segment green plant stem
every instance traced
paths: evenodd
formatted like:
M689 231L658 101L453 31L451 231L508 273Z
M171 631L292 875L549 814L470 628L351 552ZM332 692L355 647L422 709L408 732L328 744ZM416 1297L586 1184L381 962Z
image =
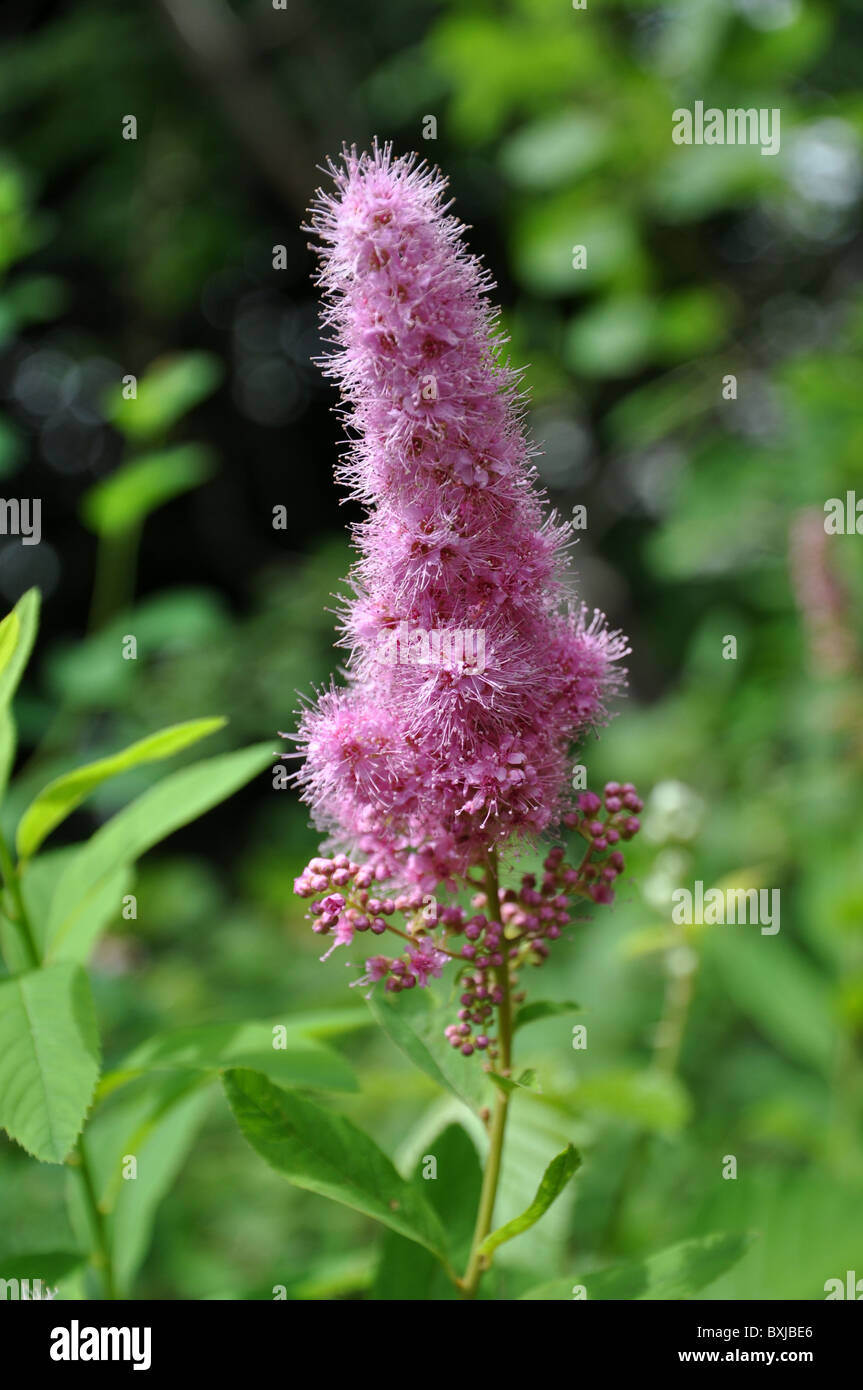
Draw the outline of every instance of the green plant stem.
M120 534L100 536L97 547L96 568L88 625L88 635L98 631L130 605L134 597L136 570L143 523L134 523Z
M36 942L23 897L19 874L4 836L0 832L0 869L5 884L12 898L16 915L14 920L33 967L38 967L40 960Z
M496 1095L489 1136L489 1145L470 1255L464 1277L459 1283L460 1294L466 1299L475 1298L486 1263L479 1253L480 1246L491 1230L500 1175L509 1103L509 1092L499 1089ZM509 1076L512 1062L512 1011L508 960L505 956L503 965L495 968L495 978L503 996L498 1008L499 1071L504 1076ZM496 920L499 909L497 856L492 850L486 867L485 886L489 919Z
M98 1270L103 1282L106 1300L115 1300L117 1295L113 1267L104 1214L99 1205L94 1182L84 1146L83 1137L79 1137L76 1147L74 1167L79 1176L83 1195L95 1239L91 1258L94 1265Z

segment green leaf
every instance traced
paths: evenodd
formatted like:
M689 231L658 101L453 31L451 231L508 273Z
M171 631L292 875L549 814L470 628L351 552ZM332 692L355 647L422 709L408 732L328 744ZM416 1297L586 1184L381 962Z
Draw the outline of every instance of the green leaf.
M479 1248L479 1253L487 1259L503 1243L516 1237L534 1225L549 1208L565 1188L582 1162L580 1156L573 1146L569 1145L564 1151L553 1159L544 1173L534 1199L525 1211L487 1236Z
M773 167L779 161L760 158L757 149L747 145L728 145L709 149L697 146L675 150L651 178L650 202L661 210L663 221L671 224L704 221L727 209L746 204L769 192L769 184L780 184L781 172Z
M99 1045L97 1025L87 976L79 966L65 963L17 976L0 984L0 1123L10 1136L41 1161L63 1163L80 1132L92 1098L99 1070Z
M41 854L27 863L21 878L21 888L38 947L45 964L67 959L85 965L101 933L114 921L119 921L124 895L130 891L133 879L132 866L124 865L106 877L100 887L89 899L85 910L76 921L75 927L53 951L46 951L46 938L52 901L62 875L73 862L81 847L73 845Z
M703 934L705 955L712 973L722 981L733 1001L771 1041L789 1057L827 1075L835 1063L837 1027L830 985L800 949L783 936L754 934L754 928L715 927Z
M294 1092L283 1091L255 1071L237 1070L226 1073L224 1080L228 1100L243 1133L254 1149L275 1169L299 1187L324 1195L379 1221L446 1261L446 1239L438 1216L421 1193L403 1179L372 1139L345 1117L331 1113Z
M79 850L58 883L51 906L47 936L47 950L52 959L67 950L69 936L79 931L82 920L108 879L121 868L133 862L148 849L237 791L274 759L271 744L259 744L233 753L217 756L172 773L113 817Z
M707 371L697 363L685 369L680 368L624 395L606 415L606 424L615 440L621 448L641 448L667 437L709 410L713 399L714 384Z
M511 261L517 278L528 290L539 296L581 295L601 287L616 285L622 289L639 285L645 274L645 255L640 244L638 224L629 213L619 207L612 209L586 204L582 190L569 190L562 193L529 200L515 218L511 238ZM587 248L587 264L581 269L573 268L575 246Z
M15 651L20 629L20 623L17 614L14 609L0 622L0 675L6 669Z
M297 1034L319 1041L372 1027L368 1012L364 1006L355 1006L297 1014L292 1012L288 1026L289 1034ZM273 1018L271 1025L283 1021Z
M518 1089L525 1089L537 1092L542 1091L537 1082L537 1077L534 1069L525 1069L517 1078L507 1077L493 1071L488 1073L491 1080L498 1088L506 1093L510 1093Z
M108 1223L108 1231L117 1283L121 1293L128 1292L149 1245L156 1212L163 1197L172 1187L212 1100L212 1090L196 1087L182 1095L156 1119L139 1140L133 1140L127 1152L134 1151L138 1166L136 1180L121 1182L114 1207Z
M529 1023L543 1019L581 1011L581 1006L573 1001L534 1001L519 1008L515 1016L513 1027L514 1032Z
M472 1064L476 1059L468 1059L455 1052L443 1035L445 1023L444 1010L437 1008L427 996L428 992L415 991L407 995L403 994L396 1003L374 994L367 1000L371 1012L389 1038L421 1071L473 1110L484 1104L489 1089L483 1074Z
M0 478L4 478L14 473L17 469L26 453L26 449L21 432L6 419L0 418ZM0 304L0 343L4 341L3 308Z
M128 1296L136 1273L146 1254L158 1205L173 1184L212 1101L213 1088L208 1078L194 1073L179 1073L143 1080L122 1094L89 1122L83 1141L100 1207L105 1217L107 1234L119 1295ZM88 1213L82 1202L80 1182L70 1170L68 1192L73 1227L82 1243L92 1244ZM136 1177L124 1177L124 1167L129 1157L136 1159Z
M259 1072L280 1085L352 1091L358 1089L353 1072L338 1054L312 1040L293 1025L278 1020L223 1024L210 1024L181 1028L149 1039L118 1063L117 1072L125 1077L145 1071L162 1070L219 1070L240 1065ZM287 1030L276 1035L276 1040L285 1046L274 1047L275 1028ZM110 1083L111 1077L105 1077L102 1083Z
M14 763L17 743L17 732L15 722L8 706L0 712L0 799L5 793L12 767Z
M124 465L92 487L84 497L81 510L84 523L96 534L105 537L122 536L143 522L148 515L166 502L204 482L212 474L213 466L210 451L198 444L186 444L138 458Z
M116 428L129 439L150 440L160 437L179 419L214 391L222 379L223 368L218 356L205 352L191 352L163 357L152 364L148 372L138 381L136 398L124 399L121 388L117 388L107 402L107 411Z
M0 1279L34 1280L38 1279L52 1287L82 1267L88 1260L86 1253L73 1251L46 1251L44 1252L4 1253L0 1258Z
M482 1171L475 1146L461 1124L449 1124L424 1146L428 1152L417 1163L412 1181L434 1207L446 1232L453 1265L459 1270L467 1264L482 1183ZM426 1249L389 1230L383 1239L372 1296L375 1300L396 1301L457 1301L459 1294L437 1260ZM428 1176L428 1158L435 1159L435 1176Z
M28 945L23 937L18 923L0 910L0 952L6 967L4 974L15 975L30 970L33 966L33 959Z
M722 298L714 291L705 287L698 287L665 296L660 306L657 327L657 344L659 355L665 360L687 362L719 347L725 335L727 315Z
M556 23L547 7L541 23L536 23L541 8L534 2L529 20L526 3L511 12L486 8L482 14L461 5L438 19L430 33L425 63L446 76L450 92L448 127L468 148L477 149L508 126L522 110L556 108L558 102L571 99L573 93L590 91L606 67L601 38L590 27Z
M635 293L607 297L588 308L571 321L564 340L564 359L573 370L593 378L625 376L640 369L650 358L656 334L656 303L645 294Z
M573 1290L583 1286L588 1300L651 1301L673 1301L686 1300L712 1283L736 1263L746 1253L755 1237L754 1233L736 1234L721 1233L685 1241L644 1259L624 1262L586 1275L557 1280L535 1287L521 1296L524 1300L567 1301L573 1298Z
M682 1128L691 1114L691 1102L685 1088L679 1079L656 1069L622 1069L587 1075L568 1097L578 1108L595 1109L635 1123L649 1130L661 1133L674 1133Z
M610 144L610 127L607 121L596 114L583 111L569 110L518 127L502 144L499 159L503 173L518 187L533 191L542 191L568 185L604 160Z
M68 299L67 287L59 277L46 275L34 275L18 279L9 286L4 297L4 309L17 328L33 323L45 322L59 316Z
M121 751L56 778L40 791L23 815L17 829L16 848L20 859L27 859L35 853L48 835L99 786L107 780L137 766L168 758L223 727L227 722L223 717L197 719L172 726L137 741Z
M38 625L40 601L39 591L35 588L27 591L0 625L0 711L6 710L12 699L22 676L34 642Z
M323 1258L304 1268L301 1274L285 1281L287 1285L287 1298L292 1301L332 1301L367 1291L372 1284L375 1272L375 1252L371 1247L357 1251ZM429 1260L438 1268L436 1261L418 1246L405 1242L408 1248L418 1256ZM271 1286L266 1286L261 1292L261 1298L267 1299L271 1298ZM233 1294L227 1294L226 1298L232 1298Z

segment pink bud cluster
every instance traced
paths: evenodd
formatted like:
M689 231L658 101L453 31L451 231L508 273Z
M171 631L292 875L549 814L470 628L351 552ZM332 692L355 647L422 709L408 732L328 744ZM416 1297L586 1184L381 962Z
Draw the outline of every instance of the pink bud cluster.
M614 901L614 884L626 868L622 851L615 846L634 837L640 827L635 813L643 808L633 785L609 782L602 797L588 790L578 797L578 807L563 818L588 844L578 866L567 864L561 845L548 850L540 880L532 873L522 875L520 887L501 888L494 912L485 891L473 894L470 911L455 902L443 907L416 887L393 897L374 896L375 871L340 854L332 858L314 857L294 883L297 895L312 899L309 913L316 933L334 938L330 950L353 941L356 933L395 933L407 943L397 956L378 954L367 958L356 984L373 985L384 979L389 993L427 986L431 978L438 978L449 959L462 970L459 1019L445 1030L449 1043L468 1057L476 1051L486 1053L492 1063L498 1054L493 1031L494 1009L505 997L501 975L504 970L510 990L518 988L518 970L525 965L541 965L549 954L549 945L571 921L572 900L579 897L603 904Z

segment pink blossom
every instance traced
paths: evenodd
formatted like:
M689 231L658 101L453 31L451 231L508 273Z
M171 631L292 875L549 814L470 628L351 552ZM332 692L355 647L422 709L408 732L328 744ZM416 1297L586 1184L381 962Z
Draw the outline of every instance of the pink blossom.
M366 510L353 535L359 555L351 575L353 595L341 614L342 641L348 650L345 686L325 690L302 714L297 737L305 758L298 779L317 823L336 847L365 860L376 875L426 891L455 882L509 837L535 836L569 809L568 773L574 743L606 718L605 700L623 681L616 664L628 649L624 639L567 597L568 530L544 510L525 432L518 375L500 360L501 341L487 274L465 248L463 227L446 209L444 178L411 156L394 160L388 146L366 155L346 150L342 167L331 167L336 190L318 195L310 228L319 238L325 326L333 348L324 365L339 384L350 443L336 474ZM484 634L484 667L381 660L381 651L402 623L420 630Z
M426 987L430 977L440 978L443 967L446 963L448 958L446 954L436 949L431 941L424 941L410 948L409 965L420 987Z

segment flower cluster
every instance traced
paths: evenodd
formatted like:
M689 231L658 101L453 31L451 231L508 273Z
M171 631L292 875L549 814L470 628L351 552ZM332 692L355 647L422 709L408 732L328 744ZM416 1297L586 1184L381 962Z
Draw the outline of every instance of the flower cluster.
M319 238L326 324L335 348L325 365L339 383L351 442L338 473L367 511L353 534L360 555L352 574L353 595L343 614L347 685L327 690L302 714L298 738L305 757L298 781L331 848L367 865L377 880L430 894L441 884L451 889L506 841L541 834L568 810L567 775L573 743L606 718L605 699L624 676L615 663L628 651L624 639L570 598L565 579L570 533L553 518L544 518L524 430L517 375L502 363L488 276L464 248L462 227L446 210L442 176L377 146L370 155L346 152L333 195L321 194L310 226ZM380 660L402 623L425 632L482 634L484 661L398 662Z
M462 227L446 210L445 182L435 170L376 146L369 155L345 150L332 195L320 193L309 229L317 234L331 352L323 364L339 384L350 444L337 472L365 513L353 531L358 556L342 618L346 684L323 691L302 714L297 739L305 759L296 778L328 843L297 879L316 933L331 940L326 955L364 934L399 939L397 952L368 954L357 982L397 993L426 985L452 961L460 977L460 1009L446 1036L464 1055L485 1054L489 1068L508 1055L510 1008L523 966L541 964L579 901L609 903L625 861L619 846L638 830L639 800L632 785L607 784L603 796L585 791L574 802L567 778L574 745L606 719L606 700L625 677L617 664L628 650L625 639L571 597L567 577L570 531L543 510L525 430L517 375L504 363L488 276L465 248ZM568 864L562 846L547 852L541 877L523 873L519 887L498 887L498 854L557 826L575 831L586 843L579 862ZM417 638L421 659L406 659L400 645Z
M397 956L378 954L368 957L356 984L372 985L384 979L386 991L395 993L427 984L451 960L462 966L459 1019L445 1030L450 1043L468 1057L476 1050L497 1058L492 1019L505 994L500 973L505 970L508 990L517 990L520 968L526 965L541 965L549 953L549 943L557 939L571 920L572 900L581 897L600 904L613 902L615 882L625 868L623 853L615 846L632 838L641 827L636 814L643 807L633 785L609 782L602 797L588 790L579 796L577 809L566 814L564 822L587 842L583 856L577 867L566 863L564 847L554 846L544 860L542 880L530 873L522 875L519 888L500 888L498 904L491 903L485 890L472 895L472 913L455 902L443 907L416 887L391 898L374 895L375 871L342 855L313 858L294 884L297 895L311 899L310 914L314 932L333 938L327 956L339 945L352 943L356 933L394 933L407 944Z

